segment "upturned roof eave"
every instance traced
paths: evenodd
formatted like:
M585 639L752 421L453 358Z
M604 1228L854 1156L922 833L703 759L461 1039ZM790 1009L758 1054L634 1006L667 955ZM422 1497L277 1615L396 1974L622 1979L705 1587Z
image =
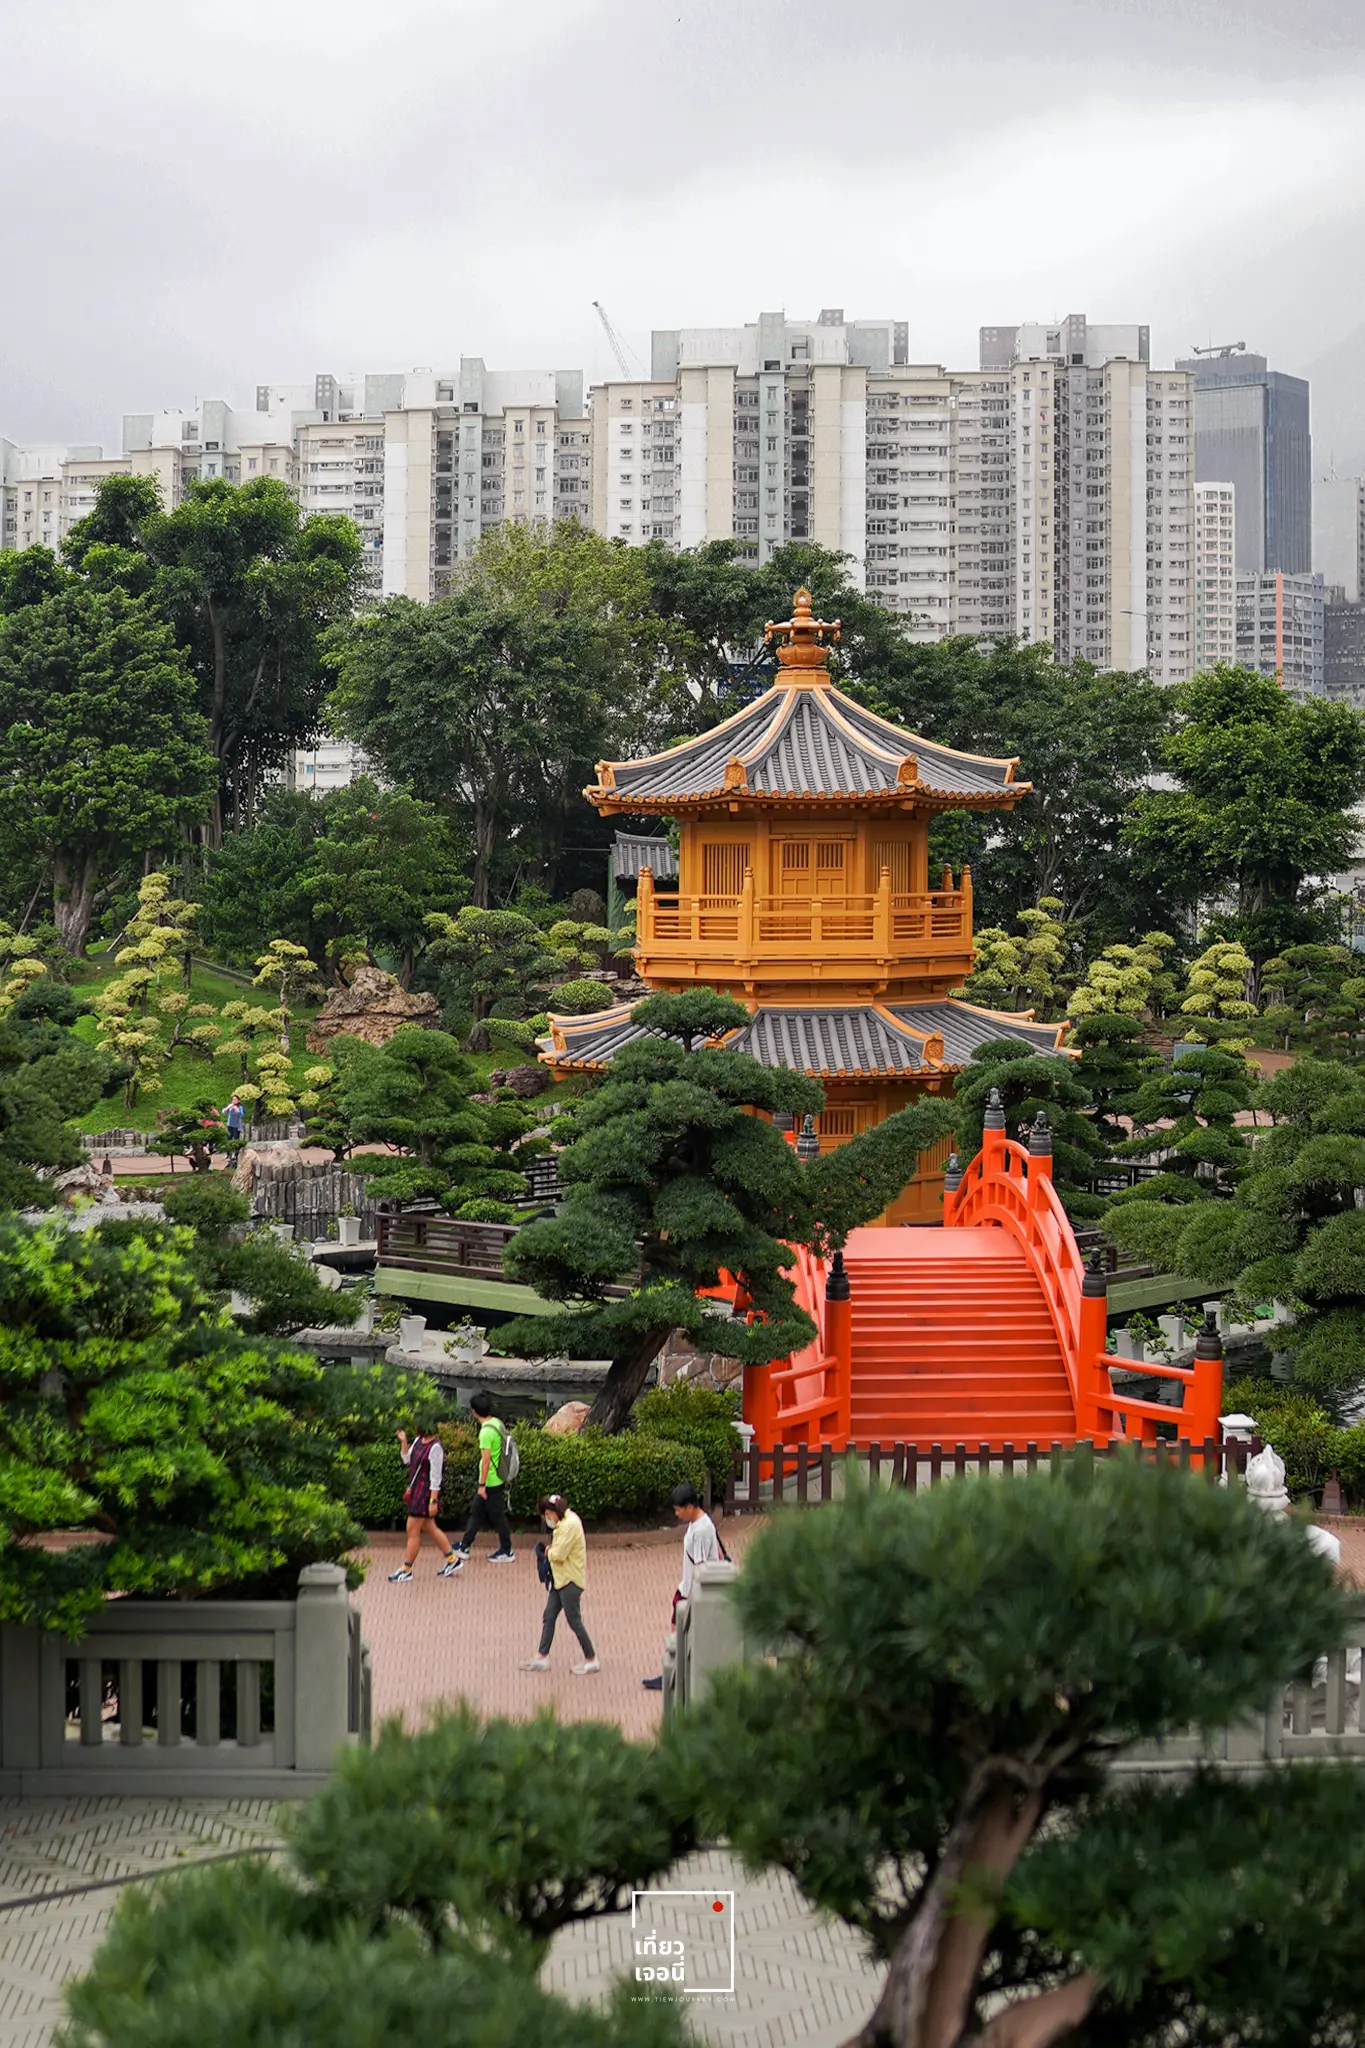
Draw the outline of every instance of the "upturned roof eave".
M845 810L849 808L1012 810L1017 802L1032 791L1032 783L1008 784L993 792L964 792L938 789L921 783L883 790L843 792L783 792L719 786L701 792L636 794L620 789L588 784L581 793L603 815L673 815L683 810L727 809L741 805L751 809L799 806Z

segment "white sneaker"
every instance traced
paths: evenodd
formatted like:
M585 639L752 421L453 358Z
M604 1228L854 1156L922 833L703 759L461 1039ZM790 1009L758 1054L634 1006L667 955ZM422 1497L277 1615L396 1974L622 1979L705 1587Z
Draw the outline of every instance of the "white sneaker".
M600 1661L594 1657L593 1659L578 1663L571 1667L572 1675L580 1676L598 1674L601 1669Z
M548 1658L538 1657L521 1661L519 1668L526 1671L547 1671L550 1667Z

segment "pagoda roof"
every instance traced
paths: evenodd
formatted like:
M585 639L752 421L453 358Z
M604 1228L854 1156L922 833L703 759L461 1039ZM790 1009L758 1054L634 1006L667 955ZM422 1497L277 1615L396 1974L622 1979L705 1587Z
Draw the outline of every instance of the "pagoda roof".
M834 686L821 636L838 636L838 628L811 619L808 592L798 593L793 620L769 630L770 637L788 639L778 647L779 675L769 690L716 727L660 754L633 761L598 763L597 782L584 793L601 811L648 812L719 803L798 801L901 805L915 799L934 807L1010 808L1032 785L1013 781L1016 758L978 757L931 742L871 712Z
M746 1025L711 1042L725 1049L747 1052L765 1066L784 1066L815 1077L873 1079L960 1072L979 1047L997 1038L1017 1038L1038 1054L1061 1054L1065 1023L1039 1024L1028 1014L992 1012L948 997L924 1003L887 1005L761 1006ZM653 1034L633 1021L631 1005L586 1016L550 1016L551 1033L537 1042L544 1058L553 1066L585 1071L604 1070L625 1046Z
M679 872L678 854L668 839L661 835L617 831L612 850L613 873L616 880L637 880L643 867L649 866L656 882L677 881Z

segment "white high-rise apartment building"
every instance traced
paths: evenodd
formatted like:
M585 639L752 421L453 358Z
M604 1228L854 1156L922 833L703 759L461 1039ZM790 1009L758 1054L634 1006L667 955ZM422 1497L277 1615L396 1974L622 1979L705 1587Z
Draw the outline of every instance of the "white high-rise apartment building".
M650 380L611 380L593 389L593 525L631 543L661 538L680 548L731 536L758 562L786 541L809 538L850 557L850 571L875 600L905 617L913 637L931 641L950 633L1014 633L1104 666L1144 667L1165 682L1189 675L1193 656L1193 458L1189 375L1150 368L1147 328L1090 326L1080 315L1048 326L982 329L982 367L966 373L909 361L907 324L889 320L852 322L831 308L810 322L767 313L746 327L656 331Z
M590 501L591 429L583 407L583 380L580 372L489 372L480 358L462 358L457 373L414 372L399 381L403 390L384 411L383 595L405 594L424 602L448 589L454 562L471 555L482 531L507 521L547 521L577 513L587 522Z
M1193 438L1191 381L1188 373L1150 367L1148 328L1139 325L1099 326L1073 314L1052 324L981 329L981 367L1010 377L1015 495L1016 631L1051 641L1063 659L1083 657L1101 668L1147 668L1157 681L1175 682L1190 674L1193 650ZM1045 597L1037 585L1040 561L1052 584ZM1024 584L1025 554L1035 582Z
M1197 482L1194 491L1194 618L1193 665L1196 673L1221 663L1234 664L1237 659L1236 497L1234 484L1223 482Z

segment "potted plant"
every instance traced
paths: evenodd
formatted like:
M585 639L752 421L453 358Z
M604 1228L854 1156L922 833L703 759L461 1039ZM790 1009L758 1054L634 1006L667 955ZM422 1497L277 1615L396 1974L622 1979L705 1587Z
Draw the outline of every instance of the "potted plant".
M400 1315L398 1323L399 1348L407 1353L420 1351L428 1320L423 1315Z
M477 1364L489 1350L484 1329L466 1320L452 1330L447 1340L447 1349L456 1363L470 1365Z
M336 1220L339 1243L343 1247L354 1247L359 1245L360 1239L361 1224L352 1204L346 1203L339 1209Z

